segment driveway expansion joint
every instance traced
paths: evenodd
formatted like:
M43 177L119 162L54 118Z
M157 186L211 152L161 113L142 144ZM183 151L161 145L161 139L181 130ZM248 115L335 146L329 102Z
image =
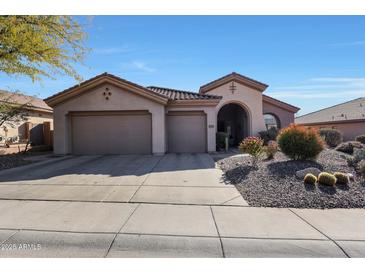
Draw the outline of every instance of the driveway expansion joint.
M319 229L313 225L303 217L299 215L299 214L295 212L290 208L288 208L288 210L299 218L310 226L317 231L327 238L329 240L333 242L344 254L347 258L350 258L349 254L333 239Z
M148 174L144 179L137 189L131 197L128 202L131 202L132 200L140 189L144 184L147 180L151 174L161 161L164 157L166 157L165 155L161 157L156 162L148 173Z
M226 257L225 254L224 248L221 236L219 230L218 226L216 222L214 214L211 206L210 205L210 210L212 217L212 218L214 222L215 228L216 228L220 243L220 245L222 253L222 257L224 258Z
M121 231L124 227L135 212L138 209L140 205L139 203L133 210L125 221L121 226L117 233L116 232L112 240L108 249L107 250L105 256L104 254L104 258L107 257L114 243L116 238Z

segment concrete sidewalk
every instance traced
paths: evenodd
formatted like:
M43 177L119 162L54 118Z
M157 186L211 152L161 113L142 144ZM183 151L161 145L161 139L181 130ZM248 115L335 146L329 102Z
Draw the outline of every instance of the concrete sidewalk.
M212 206L124 203L87 202L13 201L0 201L0 257L7 257L365 257L365 210L359 209L309 210L293 209L259 208L236 206Z

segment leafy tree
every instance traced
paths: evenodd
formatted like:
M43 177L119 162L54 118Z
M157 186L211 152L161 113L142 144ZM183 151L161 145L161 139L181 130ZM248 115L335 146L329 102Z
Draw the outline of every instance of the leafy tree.
M34 81L40 80L42 76L54 79L54 74L64 74L72 77L78 80L82 80L80 76L73 67L72 64L82 62L85 55L88 50L84 47L83 42L86 36L78 22L74 20L72 16L0 16L0 71L4 72L9 75L15 75L28 76Z
M73 64L83 61L84 56L88 50L83 44L86 36L78 22L70 16L0 16L0 71L9 75L30 77L33 81L40 81L42 77L54 79L56 74L61 74L70 76L80 81L81 77L74 68ZM30 106L30 102L19 104L15 100L17 93L11 94L0 92L0 127L9 126L13 127L18 123L25 120L28 110Z

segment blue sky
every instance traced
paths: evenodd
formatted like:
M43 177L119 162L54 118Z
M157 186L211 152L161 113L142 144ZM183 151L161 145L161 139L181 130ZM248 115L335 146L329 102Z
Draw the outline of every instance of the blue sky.
M268 84L265 94L295 105L302 109L299 115L365 95L365 16L234 16L96 16L92 18L78 17L88 34L86 45L93 50L85 58L85 65L77 65L78 71L85 80L98 74L106 71L142 85L153 85L197 91L201 85L234 71ZM59 75L56 80L44 79L42 83L33 83L27 78L14 78L0 73L0 89L20 90L25 93L43 98L76 84L76 80Z

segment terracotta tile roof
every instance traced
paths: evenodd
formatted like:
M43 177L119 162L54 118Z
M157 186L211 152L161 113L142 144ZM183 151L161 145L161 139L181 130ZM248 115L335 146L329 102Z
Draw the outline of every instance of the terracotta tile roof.
M221 96L202 94L200 94L196 92L180 90L168 88L152 86L148 86L147 88L154 92L164 96L170 99L171 100L202 100L217 99L221 99L222 97Z
M356 99L323 109L310 113L300 116L295 119L295 122L301 124L314 123L333 122L354 120L365 119L365 97L361 97Z
M5 99L7 99L6 101L16 104L22 105L25 104L29 104L31 109L42 111L52 112L52 108L47 105L42 99L36 97L7 91L1 90L0 91L0 101L4 102Z

